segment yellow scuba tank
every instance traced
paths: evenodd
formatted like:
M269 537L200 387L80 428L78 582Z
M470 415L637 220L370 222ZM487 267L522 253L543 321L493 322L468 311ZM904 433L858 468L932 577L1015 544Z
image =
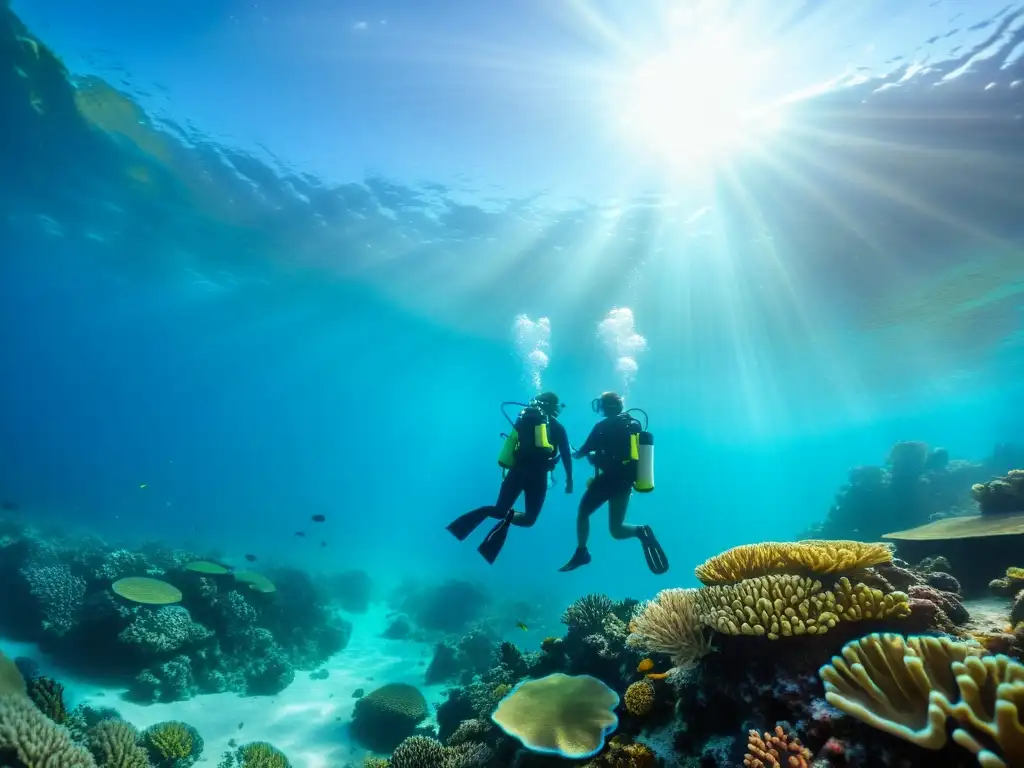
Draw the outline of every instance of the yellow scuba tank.
M498 457L498 464L505 469L511 469L515 463L515 454L519 441L517 429L513 428L504 441Z
M654 442L653 433L646 431L642 431L632 437L631 444L631 454L635 453L637 464L636 480L634 482L634 489L638 492L644 493L653 491L655 486L654 475Z

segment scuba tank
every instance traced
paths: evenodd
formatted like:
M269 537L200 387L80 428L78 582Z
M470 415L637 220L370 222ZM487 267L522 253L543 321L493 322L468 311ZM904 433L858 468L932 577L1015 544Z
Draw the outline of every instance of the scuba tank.
M554 447L549 442L547 429L549 420L544 410L534 403L527 404L508 402L502 404L503 415L505 405L525 405L514 423L506 416L512 427L504 442L498 457L498 464L505 469L510 469L515 465L517 458L533 453L542 454L541 458L548 459L554 451Z
M644 422L642 426L638 420L630 416L638 429L630 433L630 460L636 463L636 477L632 486L637 492L646 493L653 491L655 486L654 477L654 436L648 429L649 420L646 413L640 409L636 408L625 411L627 415L634 411L638 411L644 415Z

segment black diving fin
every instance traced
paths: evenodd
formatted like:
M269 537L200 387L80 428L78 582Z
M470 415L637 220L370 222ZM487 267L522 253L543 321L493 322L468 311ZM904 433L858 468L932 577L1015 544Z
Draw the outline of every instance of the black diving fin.
M447 530L453 534L458 540L463 541L479 527L484 521L493 516L495 509L492 505L487 507L481 507L464 514L446 526Z
M639 533L639 539L643 547L645 558L649 568L654 574L659 575L664 574L669 569L669 565L667 557L663 549L655 537L652 530L649 526L641 526Z
M514 511L509 511L505 518L492 528L478 548L478 551L488 563L493 564L500 553L506 541L511 524L514 515Z

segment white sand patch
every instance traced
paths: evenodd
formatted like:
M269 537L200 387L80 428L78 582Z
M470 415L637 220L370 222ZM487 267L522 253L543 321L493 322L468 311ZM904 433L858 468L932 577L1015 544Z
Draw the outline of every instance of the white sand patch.
M410 641L385 640L379 636L388 623L383 609L363 616L345 615L354 625L350 645L323 665L330 675L324 680L311 680L308 672L297 672L294 682L277 696L244 697L231 693L204 695L182 702L141 705L122 700L120 689L98 686L57 669L30 644L0 642L0 648L8 657L27 656L38 661L42 672L65 684L70 706L81 703L118 709L125 719L141 729L163 720L181 720L194 726L206 742L201 765L215 766L233 738L238 744L264 740L284 751L295 768L360 768L367 751L351 741L348 726L356 699L352 695L359 687L368 692L387 683L402 682L419 686L432 708L443 699L444 686L424 686L423 677L432 654L432 646ZM424 724L433 725L433 717Z

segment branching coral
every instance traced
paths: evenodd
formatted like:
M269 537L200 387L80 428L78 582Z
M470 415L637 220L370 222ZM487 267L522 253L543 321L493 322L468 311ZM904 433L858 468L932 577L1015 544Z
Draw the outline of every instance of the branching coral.
M138 742L138 733L132 725L121 720L111 719L100 722L88 732L87 743L101 768L149 768L150 764L146 750Z
M756 730L750 730L748 736L748 750L744 757L743 765L749 768L809 768L812 753L802 745L799 739L787 734L781 726L776 726L774 733L759 734Z
M664 589L651 601L642 604L630 625L630 634L626 641L628 646L646 651L669 654L675 667L689 667L711 650L711 645L697 615L697 589Z
M823 634L840 622L873 618L902 617L909 615L907 596L899 591L886 594L862 584L853 585L844 577L835 585L834 590L824 590L820 581L792 575L769 575L745 580L737 584L703 587L697 593L696 610L701 622L725 634L736 635L767 636L770 640L790 636Z
M434 739L423 736L413 736L404 740L395 750L390 761L390 768L483 768L491 758L491 751L486 745L477 743L468 743L455 746L445 746Z
M159 768L188 768L198 760L203 751L204 743L196 729L185 723L177 721L166 721L151 726L142 734L142 741L149 752L155 766Z
M238 748L238 763L241 768L290 768L290 763L285 754L272 745L266 742L252 742Z
M52 565L25 569L22 573L28 584L32 595L38 600L43 617L43 629L59 637L64 635L76 625L87 587L85 580L73 574L67 565Z
M878 729L927 749L939 750L947 744L947 719L957 720L952 740L975 754L983 768L1005 768L1024 764L1024 666L1004 656L980 656L982 649L941 637L909 637L892 634L873 634L847 644L841 654L820 669L828 703Z
M119 638L125 644L137 646L148 654L159 654L173 652L187 645L201 642L212 636L212 632L205 627L193 621L187 609L181 606L172 605L161 607L155 610L147 609L140 609L131 624L120 633Z
M57 681L47 677L36 677L28 682L26 690L29 697L33 702L45 715L58 724L64 724L68 714L65 706L64 695L64 687Z
M39 711L27 697L22 695L0 696L0 765L20 765L26 768L97 768L89 752L72 742L68 733Z
M845 573L892 561L892 551L885 545L840 540L836 541L810 539L797 542L767 542L739 546L709 559L695 569L696 575L701 582L707 585L726 584L750 578L783 573L806 573L820 575Z

